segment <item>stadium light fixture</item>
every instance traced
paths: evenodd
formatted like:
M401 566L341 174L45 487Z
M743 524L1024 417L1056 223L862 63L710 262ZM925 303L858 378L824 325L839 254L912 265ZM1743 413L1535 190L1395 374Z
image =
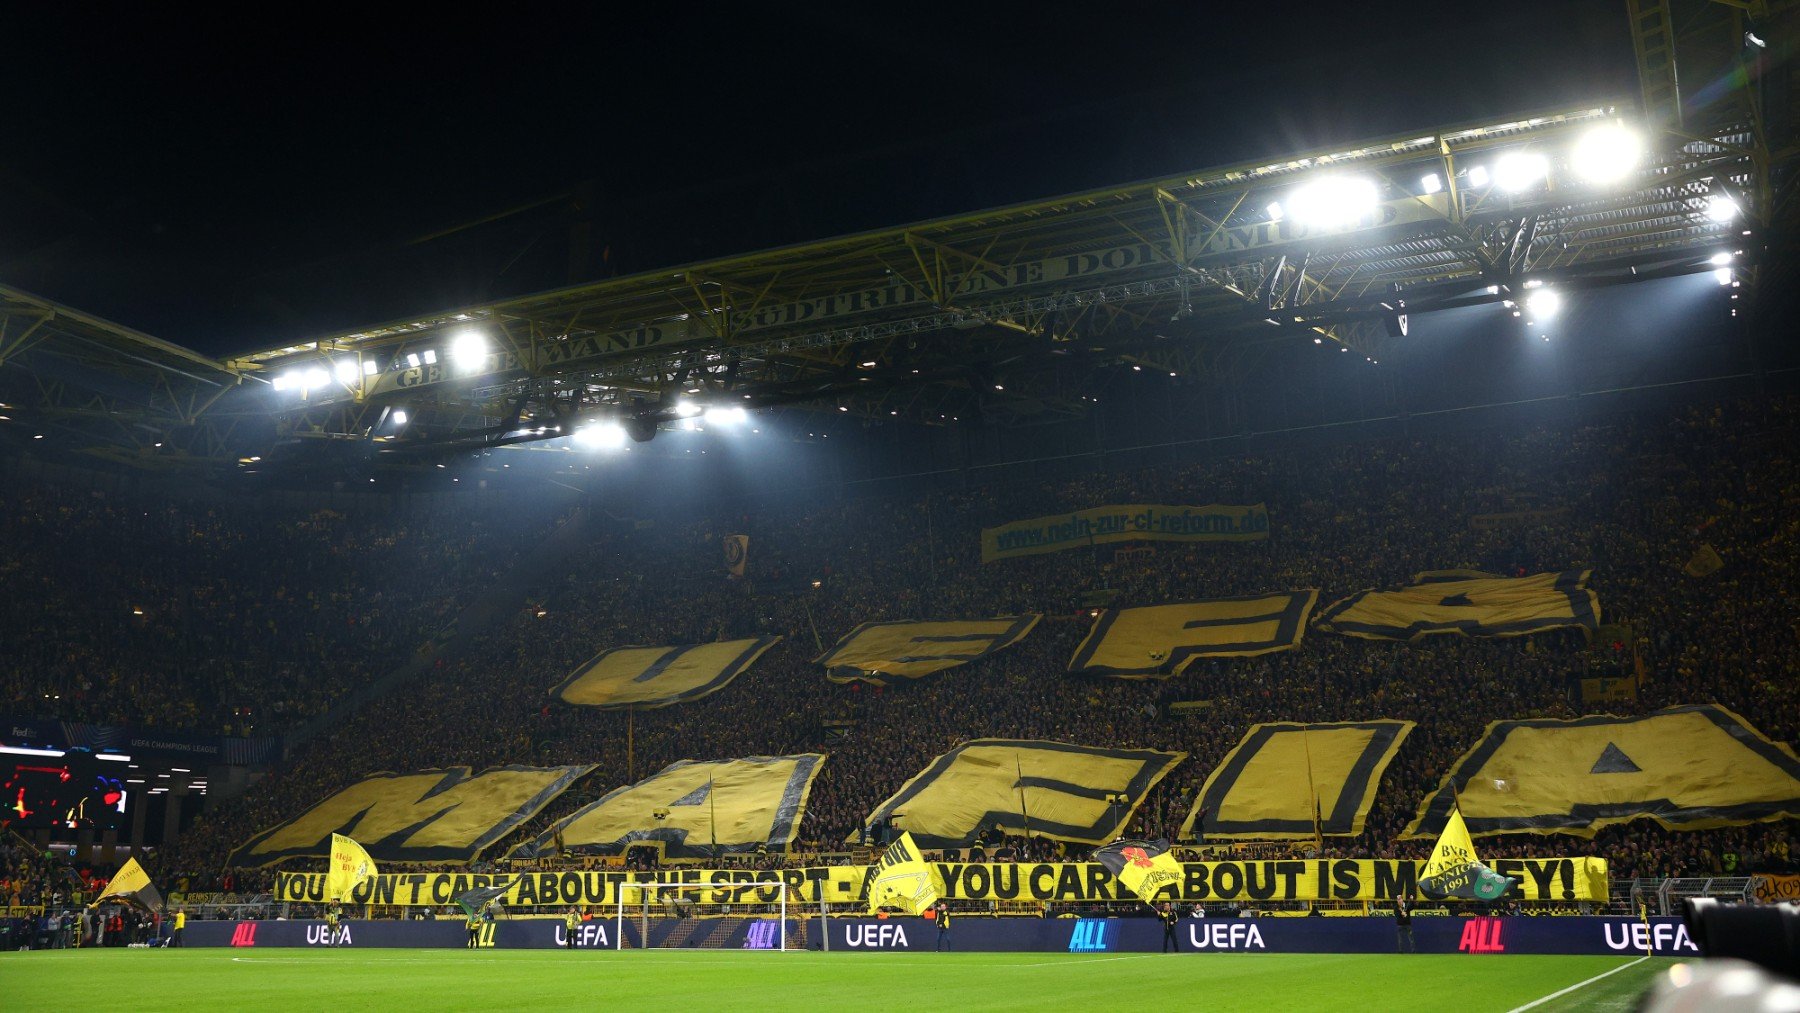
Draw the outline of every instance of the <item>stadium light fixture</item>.
M580 429L574 433L573 438L577 444L592 450L621 450L627 442L627 434L623 426L616 422L608 422L591 425Z
M272 389L277 392L284 392L294 387L297 379L296 373L290 370L275 376L271 382Z
M1379 193L1375 182L1367 177L1347 176L1329 176L1308 183L1296 189L1289 197L1287 208L1296 220L1305 225L1324 228L1343 227L1353 224L1374 211L1379 201Z
M1526 309L1533 313L1535 320L1546 320L1554 317L1561 307L1561 298L1554 290L1547 288L1537 288L1525 297L1524 304Z
M364 359L361 363L361 371L364 376L372 376L378 373L380 368L376 361L372 359Z
M1265 210L1272 222L1280 222L1284 217L1284 209L1282 205L1279 201L1273 201L1266 206Z
M409 367L414 368L419 368L421 364L420 356L416 353L409 353L406 358Z
M355 383L359 374L359 370L356 361L352 359L339 359L334 362L334 373L338 383L347 387Z
M478 373L486 364L489 348L487 341L478 330L464 330L452 340L449 351L452 362L461 373Z
M709 424L725 426L738 425L748 421L748 412L740 406L708 408L703 415L703 420Z
M1438 193L1443 190L1443 181L1439 174L1432 172L1421 177L1420 184L1423 193L1429 195Z
M1720 251L1709 258L1709 263L1716 267L1728 265L1733 262L1733 256L1731 253Z
M1705 208L1706 215L1709 220L1716 223L1728 223L1736 217L1738 210L1736 202L1724 194L1713 194L1708 197Z
M701 414L703 410L699 405L686 401L678 401L674 407L674 413L679 417L686 418Z
M1627 176L1637 165L1643 153L1644 147L1641 137L1634 131L1616 123L1596 127L1583 134L1577 141L1572 152L1572 163L1576 173L1582 178L1593 183L1615 182Z
M1488 170L1485 166L1477 165L1470 168L1467 174L1469 185L1476 188L1486 188L1492 181Z
M437 360L436 350L432 349L427 349L421 354L426 365L432 365L436 364Z
M305 372L302 378L304 388L308 390L324 387L330 378L330 374L322 367L312 367Z
M404 426L407 422L409 417L407 411L403 409L395 409L392 414L392 418L396 426Z
M1528 152L1510 152L1501 156L1494 164L1493 179L1502 190L1511 193L1519 193L1543 181L1548 174L1548 162L1542 155Z

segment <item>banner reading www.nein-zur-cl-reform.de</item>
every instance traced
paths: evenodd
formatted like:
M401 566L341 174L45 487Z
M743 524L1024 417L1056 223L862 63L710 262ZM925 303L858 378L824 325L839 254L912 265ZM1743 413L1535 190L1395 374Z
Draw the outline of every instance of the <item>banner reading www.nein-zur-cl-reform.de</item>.
M1099 507L1014 522L982 531L982 562L1057 551L1095 544L1140 540L1183 541L1247 541L1267 539L1269 524L1265 504L1185 506L1132 504Z

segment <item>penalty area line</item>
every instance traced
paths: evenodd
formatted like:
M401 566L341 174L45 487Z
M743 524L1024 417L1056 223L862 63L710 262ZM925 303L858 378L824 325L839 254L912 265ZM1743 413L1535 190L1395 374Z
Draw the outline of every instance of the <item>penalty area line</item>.
M1513 1008L1507 1013L1521 1013L1576 991L1612 975L1630 968L1651 958L1646 955L1562 989L1525 1004Z

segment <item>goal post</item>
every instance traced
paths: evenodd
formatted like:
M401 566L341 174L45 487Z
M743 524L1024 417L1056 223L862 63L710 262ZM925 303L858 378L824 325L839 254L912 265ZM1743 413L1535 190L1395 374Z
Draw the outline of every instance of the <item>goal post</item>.
M626 882L618 885L613 948L690 948L780 950L804 948L804 927L799 923L790 926L789 887L785 882L771 880L723 883L685 883Z

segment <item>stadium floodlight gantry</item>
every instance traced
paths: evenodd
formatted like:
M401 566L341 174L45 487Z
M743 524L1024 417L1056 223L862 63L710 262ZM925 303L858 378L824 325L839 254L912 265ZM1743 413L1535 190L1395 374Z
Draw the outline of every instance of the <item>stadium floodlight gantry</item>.
M586 434L596 444L646 439L693 416L799 404L931 426L973 413L1003 425L1085 413L1078 377L1097 366L1126 363L1181 374L1226 375L1280 342L1314 342L1378 361L1404 349L1410 315L1492 303L1515 309L1530 286L1562 293L1718 269L1715 254L1744 250L1728 267L1750 297L1758 269L1754 242L1772 216L1771 158L1750 105L1729 102L1705 122L1652 120L1608 102L1435 129L1143 181L799 245L656 270L255 350L218 362L159 364L151 382L205 384L183 412L136 412L133 439L177 440L189 455L256 456L280 439L350 440L379 455L435 453ZM47 359L93 339L53 328L24 350L1 341L0 396L27 388L13 373L54 376ZM6 335L30 323L29 296L0 304ZM29 394L69 417L80 413L71 395L47 393L40 379ZM108 344L98 365L122 368L143 357L129 346Z

